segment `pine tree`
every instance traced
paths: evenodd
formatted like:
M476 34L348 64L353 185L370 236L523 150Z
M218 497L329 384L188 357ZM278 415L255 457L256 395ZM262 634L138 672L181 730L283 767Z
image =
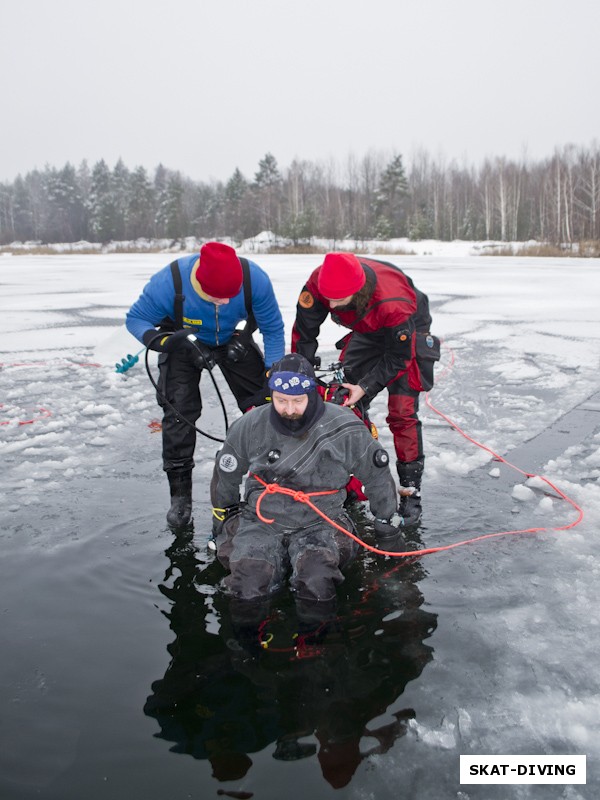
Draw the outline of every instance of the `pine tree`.
M228 203L239 204L246 194L248 190L249 184L237 166L235 170L225 187L225 198Z
M125 216L126 222L126 237L134 239L145 237L152 237L154 233L155 207L155 191L144 167L138 166L131 174L129 181L127 203Z
M212 238L219 236L226 235L221 223L222 218L223 204L222 192L223 188L221 183L215 184L199 184L194 192L193 205L190 216L191 224L190 233L199 238Z
M256 187L260 189L264 189L275 186L281 182L281 177L275 157L271 153L267 153L259 162L259 169L255 174L255 178L254 182Z
M255 175L254 186L258 201L260 212L260 221L264 230L272 230L277 229L280 215L279 192L282 180L275 157L271 153L267 153L259 163L259 168Z
M186 235L184 214L183 213L183 205L184 187L182 178L180 172L176 172L169 175L165 187L160 196L159 205L157 212L157 221L160 229L167 238L173 239L177 239Z
M417 208L408 221L408 236L412 241L416 241L433 238L433 225L427 213L427 209L423 206L422 208Z
M243 212L253 206L249 199L250 185L239 169L237 167L224 187L222 208L223 214L223 232L240 242L248 236L252 235L252 230L248 231L248 214Z
M403 165L401 155L396 155L386 167L380 178L376 195L376 227L388 234L385 238L404 235L405 230L404 215L405 202L408 195L408 184Z
M164 217L162 209L166 202L167 187L169 175L168 171L161 162L155 170L154 181L155 205L155 235L161 238L166 237L166 233Z
M0 244L6 244L10 242L12 238L12 226L10 220L10 209L12 190L12 186L7 183L0 183Z
M30 199L30 195L25 181L20 174L15 180L9 198L8 213L9 211L9 223L11 230L11 234L10 238L20 241L26 241L33 238L33 228L32 221L33 217Z
M285 220L282 229L282 234L287 238L291 239L295 247L301 244L308 244L314 233L317 223L317 216L313 208L308 205L302 212L295 214L290 214Z
M103 243L107 243L115 238L115 204L112 192L112 174L103 158L93 166L89 201L90 221L90 229L95 239Z
M87 161L84 158L77 169L77 183L82 205L82 228L81 239L91 239L89 199L91 192L91 187L92 183L91 174Z
M48 205L49 218L48 220L47 237L49 241L55 241L70 242L80 240L85 235L85 206L81 194L76 169L68 162L61 171L49 170L45 178L45 183Z
M129 203L129 194L130 172L120 157L112 171L112 192L114 203L114 239L121 240L125 239L127 210Z

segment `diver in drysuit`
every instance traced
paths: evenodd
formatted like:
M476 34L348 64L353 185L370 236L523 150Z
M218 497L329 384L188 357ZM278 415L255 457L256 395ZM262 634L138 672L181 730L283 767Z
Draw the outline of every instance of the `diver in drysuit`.
M317 392L313 366L300 354L290 354L273 365L269 379L273 404L256 408L236 421L231 427L216 460L211 487L211 498L216 514L226 518L222 524L217 523L215 532L218 558L230 572L224 582L232 597L244 600L253 600L270 595L283 586L287 576L297 598L321 602L333 600L337 585L343 581L342 569L356 556L357 543L321 517L307 504L294 499L292 492L302 492L323 514L347 530L352 530L352 524L343 507L346 496L345 486L353 473L364 485L375 520L374 527L378 542L396 540L399 534L400 519L397 514L397 491L390 471L388 454L372 436L364 424L349 410L324 401ZM240 507L240 485L247 472L244 500ZM264 489L269 484L281 487L283 492Z

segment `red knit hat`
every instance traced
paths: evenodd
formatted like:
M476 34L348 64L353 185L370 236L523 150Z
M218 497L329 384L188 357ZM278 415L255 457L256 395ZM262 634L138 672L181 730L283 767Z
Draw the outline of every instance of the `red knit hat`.
M346 253L330 253L325 256L324 261L320 269L318 279L318 288L322 295L328 299L336 300L348 297L356 293L365 285L366 275L360 262L354 254Z
M243 278L242 267L234 249L226 244L215 242L208 242L201 247L199 263L195 275L203 291L207 294L218 299L231 298L237 295L242 288Z

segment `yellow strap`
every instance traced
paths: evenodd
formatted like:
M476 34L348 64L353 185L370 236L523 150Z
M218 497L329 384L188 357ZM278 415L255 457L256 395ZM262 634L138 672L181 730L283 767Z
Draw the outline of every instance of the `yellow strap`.
M213 507L212 509L212 513L215 518L220 521L223 521L225 518L226 509L225 508ZM220 514L216 512L221 512Z

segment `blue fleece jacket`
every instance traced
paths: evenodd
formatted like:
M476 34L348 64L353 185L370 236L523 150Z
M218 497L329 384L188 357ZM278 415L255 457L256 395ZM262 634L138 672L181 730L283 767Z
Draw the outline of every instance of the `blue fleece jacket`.
M243 289L226 304L218 306L202 297L199 291L197 282L191 280L200 257L196 254L177 259L182 278L183 308L183 326L193 328L198 339L212 346L228 343L237 324L247 319ZM249 260L252 296L252 307L256 322L263 338L265 363L268 368L285 354L284 325L269 276L255 263ZM174 302L175 292L170 266L167 265L150 279L139 298L132 306L126 316L126 327L142 344L145 331L153 329L166 317L175 320Z

